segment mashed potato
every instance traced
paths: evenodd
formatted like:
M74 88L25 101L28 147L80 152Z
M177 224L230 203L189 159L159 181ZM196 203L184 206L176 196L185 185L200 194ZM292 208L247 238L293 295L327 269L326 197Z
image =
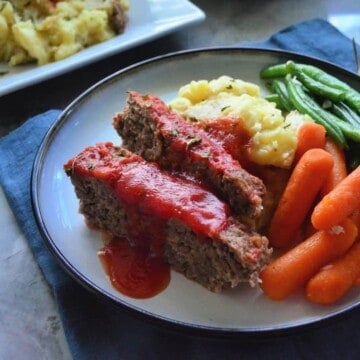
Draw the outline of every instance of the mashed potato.
M0 0L0 61L8 62L12 66L36 60L39 65L63 59L77 52L90 45L104 41L123 31L126 22L125 12L128 8L128 0L18 0L8 1Z
M291 112L285 118L280 110L276 108L275 104L268 101L261 97L260 90L257 85L227 76L223 76L210 81L205 80L193 81L180 88L178 96L168 104L171 108L190 121L207 121L227 117L237 118L241 121L251 138L249 153L250 160L260 165L272 165L283 168L289 168L293 160L297 144L297 129L305 121L311 121L311 119L296 112Z

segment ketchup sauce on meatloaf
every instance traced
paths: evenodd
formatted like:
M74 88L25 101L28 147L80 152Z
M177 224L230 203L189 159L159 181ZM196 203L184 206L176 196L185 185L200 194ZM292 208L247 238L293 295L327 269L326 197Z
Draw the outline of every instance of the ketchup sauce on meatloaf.
M262 209L262 199L266 191L265 187L262 181L245 170L241 165L223 146L220 142L203 129L188 122L179 115L171 110L161 99L154 95L144 95L134 91L128 92L127 106L113 118L113 126L122 138L124 147L141 156L146 160L158 163L162 169L168 170L182 171L206 182L220 198L227 202L234 213L241 215L244 219L254 219L260 216Z
M211 193L192 181L163 172L156 164L144 161L141 157L122 148L114 147L112 143L107 142L85 148L81 153L67 162L64 167L68 175L89 180L93 179L101 182L111 188L126 214L127 219L125 233L126 239L116 235L111 235L104 248L99 254L105 270L109 276L113 286L121 292L131 297L140 298L153 296L163 290L169 282L170 278L169 266L163 262L163 249L165 238L165 224L170 219L175 219L186 225L201 238L214 236L227 226L229 211L228 206ZM91 216L87 216L87 221L92 223Z

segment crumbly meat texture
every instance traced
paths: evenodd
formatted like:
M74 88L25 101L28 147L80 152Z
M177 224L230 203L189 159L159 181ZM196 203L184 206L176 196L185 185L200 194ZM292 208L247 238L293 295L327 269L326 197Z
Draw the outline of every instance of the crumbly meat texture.
M174 270L197 282L211 291L216 292L235 287L242 282L249 282L252 286L257 284L259 272L269 262L271 254L267 239L233 219L229 219L227 226L212 237L199 236L189 227L177 220L171 219L166 222L165 231L166 237L164 247L164 257ZM96 177L76 173L73 168L68 167L65 169L74 186L76 194L80 201L80 211L85 217L87 222L99 230L108 231L120 237L127 237L127 215L115 191L104 181ZM113 156L118 156L119 151L116 147Z
M199 239L190 229L175 221L170 221L168 225L168 235L165 247L165 258L174 270L185 275L189 279L194 280L213 292L219 292L227 289L234 288L243 282L248 282L252 286L256 286L259 279L259 272L269 261L271 251L267 246L267 240L257 233L238 223L234 223L218 234L217 238L213 239Z
M152 95L142 95L136 92L129 92L126 108L114 117L113 126L122 138L123 146L140 155L147 160L157 162L162 168L183 171L208 182L220 197L227 201L236 214L240 214L245 218L253 219L259 217L262 211L262 199L265 193L265 186L260 179L250 174L204 131L188 123L180 116L172 111L158 98Z

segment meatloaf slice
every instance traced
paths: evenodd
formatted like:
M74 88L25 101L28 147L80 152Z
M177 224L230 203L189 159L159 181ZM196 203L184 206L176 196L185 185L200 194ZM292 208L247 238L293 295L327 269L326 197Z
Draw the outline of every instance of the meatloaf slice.
M165 173L155 164L147 162L140 157L122 148L114 146L110 143L103 143L85 149L65 164L64 169L74 185L76 194L80 201L80 211L85 217L87 222L101 230L108 231L119 237L127 237L133 245L148 249L150 255L160 253L173 269L181 273L212 291L216 292L237 286L240 282L248 282L252 285L257 284L259 271L269 262L271 251L268 246L268 240L230 217L227 205L210 192L192 181Z
M220 197L228 202L234 212L252 218L258 217L262 210L262 198L265 193L265 186L260 179L250 174L218 143L213 139L202 129L196 127L184 120L180 115L171 111L163 101L154 95L144 95L133 91L128 94L128 104L123 111L114 117L113 125L123 140L123 146L140 155L149 161L157 162L161 168L184 171L208 182Z

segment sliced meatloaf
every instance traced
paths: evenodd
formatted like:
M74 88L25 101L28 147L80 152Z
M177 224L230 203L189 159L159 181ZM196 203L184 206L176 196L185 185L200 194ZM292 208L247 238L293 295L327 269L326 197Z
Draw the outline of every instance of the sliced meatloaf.
M127 105L123 111L114 117L113 125L123 140L123 146L140 155L149 161L157 162L161 168L184 171L207 182L216 192L218 196L227 201L234 212L252 218L258 217L262 210L262 198L265 192L265 186L260 179L250 174L218 143L207 134L204 130L194 126L186 121L179 115L171 111L163 101L154 95L143 95L137 92L129 92Z
M268 239L242 225L230 216L228 206L213 194L193 181L177 177L162 171L157 164L147 162L139 156L134 154L123 148L114 146L110 143L103 143L85 149L65 164L64 169L71 179L80 202L80 211L85 217L87 222L101 230L108 231L120 237L126 237L133 245L148 249L149 255L160 253L173 269L181 273L212 291L216 292L237 286L240 282L248 282L252 285L257 284L259 271L269 262L271 251L268 246Z

